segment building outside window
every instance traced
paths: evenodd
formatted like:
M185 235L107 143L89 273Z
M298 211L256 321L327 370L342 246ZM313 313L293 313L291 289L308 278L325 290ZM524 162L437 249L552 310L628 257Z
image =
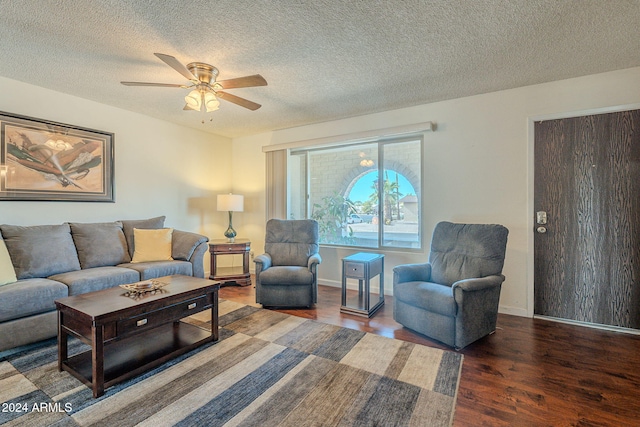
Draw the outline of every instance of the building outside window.
M288 214L291 219L313 218L319 222L321 244L373 248L421 248L421 198L422 138L415 137L410 139L397 139L345 145L326 148L292 150L289 154L288 167L289 180L288 189Z

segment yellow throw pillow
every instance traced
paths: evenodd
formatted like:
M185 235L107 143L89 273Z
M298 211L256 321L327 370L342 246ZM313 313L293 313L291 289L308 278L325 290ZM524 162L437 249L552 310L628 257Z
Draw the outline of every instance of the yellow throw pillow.
M16 282L17 278L15 272L12 262L4 241L0 239L0 286L11 283Z
M172 255L172 228L154 229L140 229L134 228L134 254L131 263L137 263L153 261L162 261L173 260Z

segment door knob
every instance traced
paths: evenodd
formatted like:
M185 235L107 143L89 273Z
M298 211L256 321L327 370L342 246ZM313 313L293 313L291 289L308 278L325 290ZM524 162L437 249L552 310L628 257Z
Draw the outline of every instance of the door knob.
M539 233L543 234L547 232L547 231L546 227L540 226L536 228L536 231Z

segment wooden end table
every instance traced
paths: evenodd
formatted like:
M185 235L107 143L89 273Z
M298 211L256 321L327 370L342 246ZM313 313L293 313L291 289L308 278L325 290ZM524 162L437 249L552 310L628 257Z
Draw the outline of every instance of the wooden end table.
M357 253L342 259L342 298L340 311L343 313L353 314L370 318L384 305L384 255L373 253ZM378 301L371 305L370 280L376 276L379 276L379 288ZM348 298L347 291L347 279L358 279L358 294L356 298Z
M218 340L218 299L219 283L210 280L184 276L166 276L154 279L168 284L154 294L144 294L135 298L124 295L128 292L120 287L112 288L59 299L55 301L58 312L58 369L67 371L91 388L95 399L104 394L104 390L114 384L139 374L168 360L193 349L207 342ZM211 331L178 320L205 310L211 310ZM74 336L91 346L90 350L68 358L68 335Z
M246 239L236 239L232 243L225 239L214 239L209 242L209 249L211 256L211 270L209 278L220 282L223 284L228 284L235 283L241 286L247 286L251 285L251 280L249 269L250 241ZM217 257L224 255L233 255L238 254L243 255L243 265L234 267L222 267L218 266Z

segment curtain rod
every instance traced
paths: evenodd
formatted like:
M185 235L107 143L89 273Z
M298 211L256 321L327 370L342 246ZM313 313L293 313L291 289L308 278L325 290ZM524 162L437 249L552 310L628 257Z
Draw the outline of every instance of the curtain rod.
M268 152L289 149L324 146L324 147L349 143L365 142L382 138L400 136L408 134L415 134L435 130L436 126L434 122L430 121L426 122L389 128L379 129L319 138L262 146L262 152Z

